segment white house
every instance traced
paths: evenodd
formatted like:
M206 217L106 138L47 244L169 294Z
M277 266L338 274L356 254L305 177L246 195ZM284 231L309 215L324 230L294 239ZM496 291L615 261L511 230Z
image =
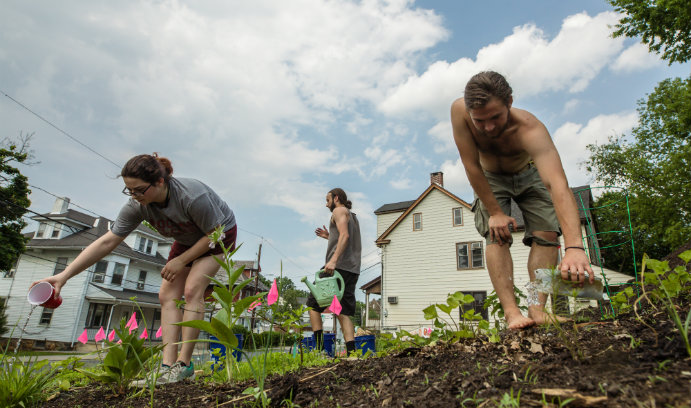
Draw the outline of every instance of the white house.
M415 200L382 205L375 212L377 219L377 246L381 248L382 275L380 284L382 309L380 324L383 330L405 329L410 330L423 326L431 326L432 322L424 319L422 310L433 303L444 303L448 294L458 291L475 296L475 302L472 307L488 318L487 311L482 308L485 299L493 290L485 262L485 240L476 230L470 204L443 188L443 173L431 173L431 185ZM523 216L514 202L511 215L516 218L519 228L513 235L514 243L511 248L514 267L515 285L525 293L525 286L529 281L527 266L529 248L521 244L524 231ZM589 188L576 188L578 204L586 203L581 211L582 229L587 248L594 248L593 239L595 233L586 233L592 226L588 203L592 201ZM624 283L632 277L614 271L604 270L610 284ZM596 255L591 253L591 261L596 264Z

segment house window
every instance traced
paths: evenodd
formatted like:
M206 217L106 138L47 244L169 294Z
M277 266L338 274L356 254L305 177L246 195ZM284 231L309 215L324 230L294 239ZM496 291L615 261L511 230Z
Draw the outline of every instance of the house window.
M53 275L56 275L66 269L67 263L67 257L58 257L55 266Z
M481 242L473 242L471 243L460 243L456 244L457 262L457 269L469 269L482 268L484 265L484 260L483 247Z
M102 283L105 281L105 277L108 264L106 261L100 261L98 262L97 262L94 268L93 282Z
M36 234L36 238L43 238L47 227L47 224L45 223L40 223Z
M413 216L413 231L418 231L422 230L422 217L421 213L414 213Z
M453 208L452 212L453 220L453 226L463 226L462 208L458 207L460 208Z
M151 254L152 252L153 242L152 240L148 240L147 242L146 253Z
M54 224L52 233L51 238L58 238L58 237L60 233L60 227L58 224Z
M144 290L147 272L143 270L140 270L139 277L137 284L137 289L140 290Z
M146 238L140 236L139 239L139 244L137 250L141 252L144 252L146 245Z
M113 271L113 275L111 280L111 284L117 285L121 285L123 280L125 268L125 265L120 263L115 263L115 266Z
M107 320L110 315L110 312L112 305L106 304L102 304L94 303L90 305L89 310L87 315L86 326L90 328L96 328L108 325L107 324Z
M40 325L49 325L51 321L54 309L47 308L43 308L43 309L39 322Z
M475 291L467 292L463 291L464 294L472 295L474 299L473 303L469 304L465 304L461 306L460 311L461 318L465 312L472 309L477 313L481 314L483 319L488 320L488 312L484 305L487 295L486 291Z

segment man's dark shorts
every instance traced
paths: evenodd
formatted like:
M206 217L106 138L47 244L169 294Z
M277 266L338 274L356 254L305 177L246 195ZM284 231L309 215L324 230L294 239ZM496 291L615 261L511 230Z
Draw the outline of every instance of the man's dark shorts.
M342 308L341 315L352 316L355 314L356 299L355 296L355 290L359 274L352 273L347 271L336 269L341 275L344 281L345 285L344 295L340 301ZM320 307L310 291L306 305L321 314L328 307Z
M527 246L531 246L534 240L537 245L550 246L559 246L558 242L550 242L534 235L533 231L555 231L559 237L561 232L549 191L545 187L534 165L530 164L525 169L515 174L500 174L484 172L496 199L505 214L511 215L511 198L517 203L522 212L525 225L525 234L522 242ZM475 215L475 222L478 232L485 238L487 245L497 242L489 239L489 214L486 208L476 194L472 209Z
M231 251L235 249L235 243L237 236L237 225L224 232L225 237L223 241L224 246ZM191 247L182 244L177 241L174 241L169 254L167 261L169 261L179 256ZM213 249L210 249L206 252L198 257L197 259L208 256L215 255L219 255L223 253L222 247L217 243ZM187 267L191 267L194 261L193 261L186 265ZM220 258L224 258L221 255Z

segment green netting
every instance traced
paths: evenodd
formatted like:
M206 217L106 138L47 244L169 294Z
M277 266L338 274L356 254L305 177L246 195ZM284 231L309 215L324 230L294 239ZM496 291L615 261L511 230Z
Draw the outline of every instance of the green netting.
M612 288L605 273L604 260L607 250L614 250L630 244L633 264L634 283L620 283L616 286L634 285L638 298L639 292L638 278L636 268L636 256L628 197L628 192L622 188L610 186L595 187L591 186L574 191L581 215L585 218L586 235L582 237L583 245L587 250L591 261L591 266L594 271L599 267L601 275L608 298L610 299L617 293L612 293ZM600 209L617 205L626 206L627 221L619 229L607 231L596 231L596 224L592 213ZM593 189L601 189L605 191L619 191L623 193L621 199L598 207L586 205L586 200L590 205ZM621 241L604 246L599 245L599 238L609 234L618 237ZM606 311L615 315L615 311L611 307L607 307L602 301L598 301L602 314ZM593 258L597 262L592 262Z

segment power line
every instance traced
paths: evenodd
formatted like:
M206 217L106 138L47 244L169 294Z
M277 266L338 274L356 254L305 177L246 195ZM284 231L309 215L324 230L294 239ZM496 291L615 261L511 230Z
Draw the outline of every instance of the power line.
M33 188L37 189L56 198L64 199L63 198L65 197L61 197L55 194L50 192L43 188L30 184L28 185L32 188ZM99 214L90 210L79 205L78 205L70 200L69 204L79 208L86 211L99 217L106 218Z
M121 166L98 152L92 148L60 128L31 109L22 103L6 93L2 90L0 90L2 94L15 103L32 114L46 123L58 131L82 146L98 156L109 162L118 168L121 168Z

